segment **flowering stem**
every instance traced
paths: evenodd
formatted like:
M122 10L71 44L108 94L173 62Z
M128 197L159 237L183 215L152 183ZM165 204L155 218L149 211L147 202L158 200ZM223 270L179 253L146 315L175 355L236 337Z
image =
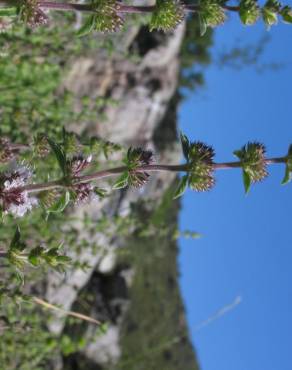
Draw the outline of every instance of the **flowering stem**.
M73 179L72 185L77 185L83 183L87 183L101 179L116 176L128 170L127 166L118 167L101 171L91 174L77 177ZM163 171L174 172L189 172L190 170L188 164L174 165L161 165L146 165L135 168L134 172L159 172ZM38 193L36 192L51 190L59 188L61 189L70 188L70 185L66 185L62 179L60 180L44 183L27 185L18 189L21 191L26 191L29 193ZM214 163L213 166L214 170L228 169L237 168L241 168L243 164L239 161L234 162ZM280 157L274 158L265 159L266 165L277 164L283 164L287 162L287 157Z
M38 2L40 7L46 9L50 9L60 11L72 11L89 12L93 12L96 8L94 4L65 3L52 1L42 1L42 0ZM119 4L116 9L120 13L140 14L147 13L151 13L156 10L156 6L139 6ZM201 7L198 5L185 5L184 9L186 13L194 13L200 11ZM234 6L222 5L223 9L230 11L239 12L239 6Z

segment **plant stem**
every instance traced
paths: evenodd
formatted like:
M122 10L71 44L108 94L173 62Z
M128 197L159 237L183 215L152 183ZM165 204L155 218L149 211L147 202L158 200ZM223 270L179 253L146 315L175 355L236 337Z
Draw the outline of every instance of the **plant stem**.
M240 168L241 166L241 162L239 161L235 162L216 163L212 167L216 170L225 169ZM287 159L286 157L277 157L279 158L274 158L266 159L265 161L266 165L277 164L282 163L286 163Z
M105 170L96 172L92 174L77 177L73 179L72 186L84 183L87 183L105 178L116 176L128 170L127 166L123 166ZM161 165L146 165L138 167L133 171L138 172L159 172L163 171L176 172L189 172L188 164L174 165ZM61 180L44 183L27 185L18 189L21 191L26 191L29 193L38 193L36 192L51 190L59 188L62 189L71 188L67 185ZM235 168L240 168L242 165L240 161L235 162L231 162L215 163L213 165L214 170L230 169ZM278 157L276 158L270 158L265 160L266 165L277 164L281 164L286 163L287 159L286 157Z
M87 12L91 12L95 11L96 7L94 4L66 3L62 2L48 1L44 1L40 0L38 5L42 8L60 11L74 11ZM141 14L146 13L150 13L155 12L156 6L137 6L131 5L117 4L116 10L120 13ZM194 13L200 11L201 7L198 5L185 5L185 13ZM229 11L238 12L239 10L239 6L234 6L222 5L222 8Z

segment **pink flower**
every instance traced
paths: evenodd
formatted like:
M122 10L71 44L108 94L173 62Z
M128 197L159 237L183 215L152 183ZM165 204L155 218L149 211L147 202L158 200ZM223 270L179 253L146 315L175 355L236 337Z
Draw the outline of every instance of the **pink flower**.
M23 187L28 184L29 179L32 177L32 172L30 168L26 166L17 166L14 164L11 169L10 173L6 173L1 177L0 196L0 200L2 204L2 208L5 214L11 213L16 217L22 217L35 206L38 204L37 198L29 196L28 190L23 190Z

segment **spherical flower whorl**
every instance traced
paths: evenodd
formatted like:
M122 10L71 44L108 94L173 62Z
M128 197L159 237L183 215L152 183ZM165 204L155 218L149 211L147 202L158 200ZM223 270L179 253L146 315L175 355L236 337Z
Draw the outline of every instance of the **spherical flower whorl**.
M93 201L97 201L98 197L94 190L94 186L92 184L88 183L79 183L81 184L74 185L73 190L75 204L79 205L89 203Z
M129 148L127 155L127 163L135 167L135 166L139 166L148 165L154 162L153 152L149 150L145 150L141 148Z
M260 9L258 5L256 0L241 0L241 1L239 5L239 15L241 20L243 24L248 25L253 25L258 19L260 15Z
M211 27L215 27L220 25L224 23L226 19L226 15L224 9L216 2L211 1L207 0L208 1L201 1L200 4L200 10L199 14L201 18L201 19L206 25L207 26Z
M38 198L40 202L44 209L46 209L46 210L50 208L57 202L60 197L60 193L57 189L53 189L48 191L43 191L38 194Z
M206 191L211 189L215 185L214 172L213 164L214 152L213 148L201 142L195 142L190 144L188 155L189 163L189 177L188 182L191 189L198 191Z
M129 176L128 185L137 188L139 188L143 186L148 182L150 175L146 172L130 171Z
M149 27L150 27L150 31L157 30L161 30L166 31L173 30L178 24L182 22L185 16L185 12L183 3L178 0L156 0L156 7L152 15Z
M40 7L37 0L24 0L23 3L21 11L21 17L24 22L31 28L35 28L42 25L46 25L48 22L48 17L47 15Z
M115 32L119 31L122 27L124 23L124 19L117 13L120 8L118 1L114 0L96 0L94 3L95 7L94 22L94 30L104 33L108 33Z
M0 177L0 200L2 209L5 214L10 213L17 217L22 217L35 206L38 204L38 200L34 197L30 197L28 191L22 189L27 184L29 180L32 176L32 172L29 167L23 166L17 166L11 169L11 172L5 174Z
M129 174L128 183L129 185L137 188L141 187L146 184L149 178L149 174L145 171L136 170L138 167L145 166L149 165L154 162L153 152L149 150L145 150L141 148L129 148L127 155L126 163L129 169Z
M262 180L268 176L266 161L265 154L266 150L264 145L260 143L256 142L250 142L241 148L242 149L233 153L239 158L242 165L243 170L249 175L251 182L257 182Z

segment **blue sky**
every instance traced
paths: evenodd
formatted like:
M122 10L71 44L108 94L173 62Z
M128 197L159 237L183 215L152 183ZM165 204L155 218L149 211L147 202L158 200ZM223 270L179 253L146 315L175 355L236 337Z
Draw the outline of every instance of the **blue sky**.
M278 165L270 168L270 177L263 182L253 186L249 195L245 197L240 170L218 172L216 188L208 193L196 193L188 191L183 198L183 206L180 218L180 229L190 229L202 233L203 237L198 240L180 239L179 265L181 273L180 284L186 307L190 332L202 370L291 370L292 299L292 184L280 186L285 166ZM180 128L193 140L200 140L212 145L216 151L216 162L233 160L232 152L253 139L266 144L268 157L285 155L292 140L292 26L280 24L269 31L271 39L260 59L260 63L285 63L284 68L277 70L269 69L260 74L251 66L238 70L212 65L205 70L206 86L196 93L191 93L180 109ZM215 60L221 51L241 44L256 43L266 31L262 24L251 27L243 27L235 14L225 26L216 31L214 46L211 50ZM198 331L194 328L222 307L232 302L240 294L243 302L224 316Z

